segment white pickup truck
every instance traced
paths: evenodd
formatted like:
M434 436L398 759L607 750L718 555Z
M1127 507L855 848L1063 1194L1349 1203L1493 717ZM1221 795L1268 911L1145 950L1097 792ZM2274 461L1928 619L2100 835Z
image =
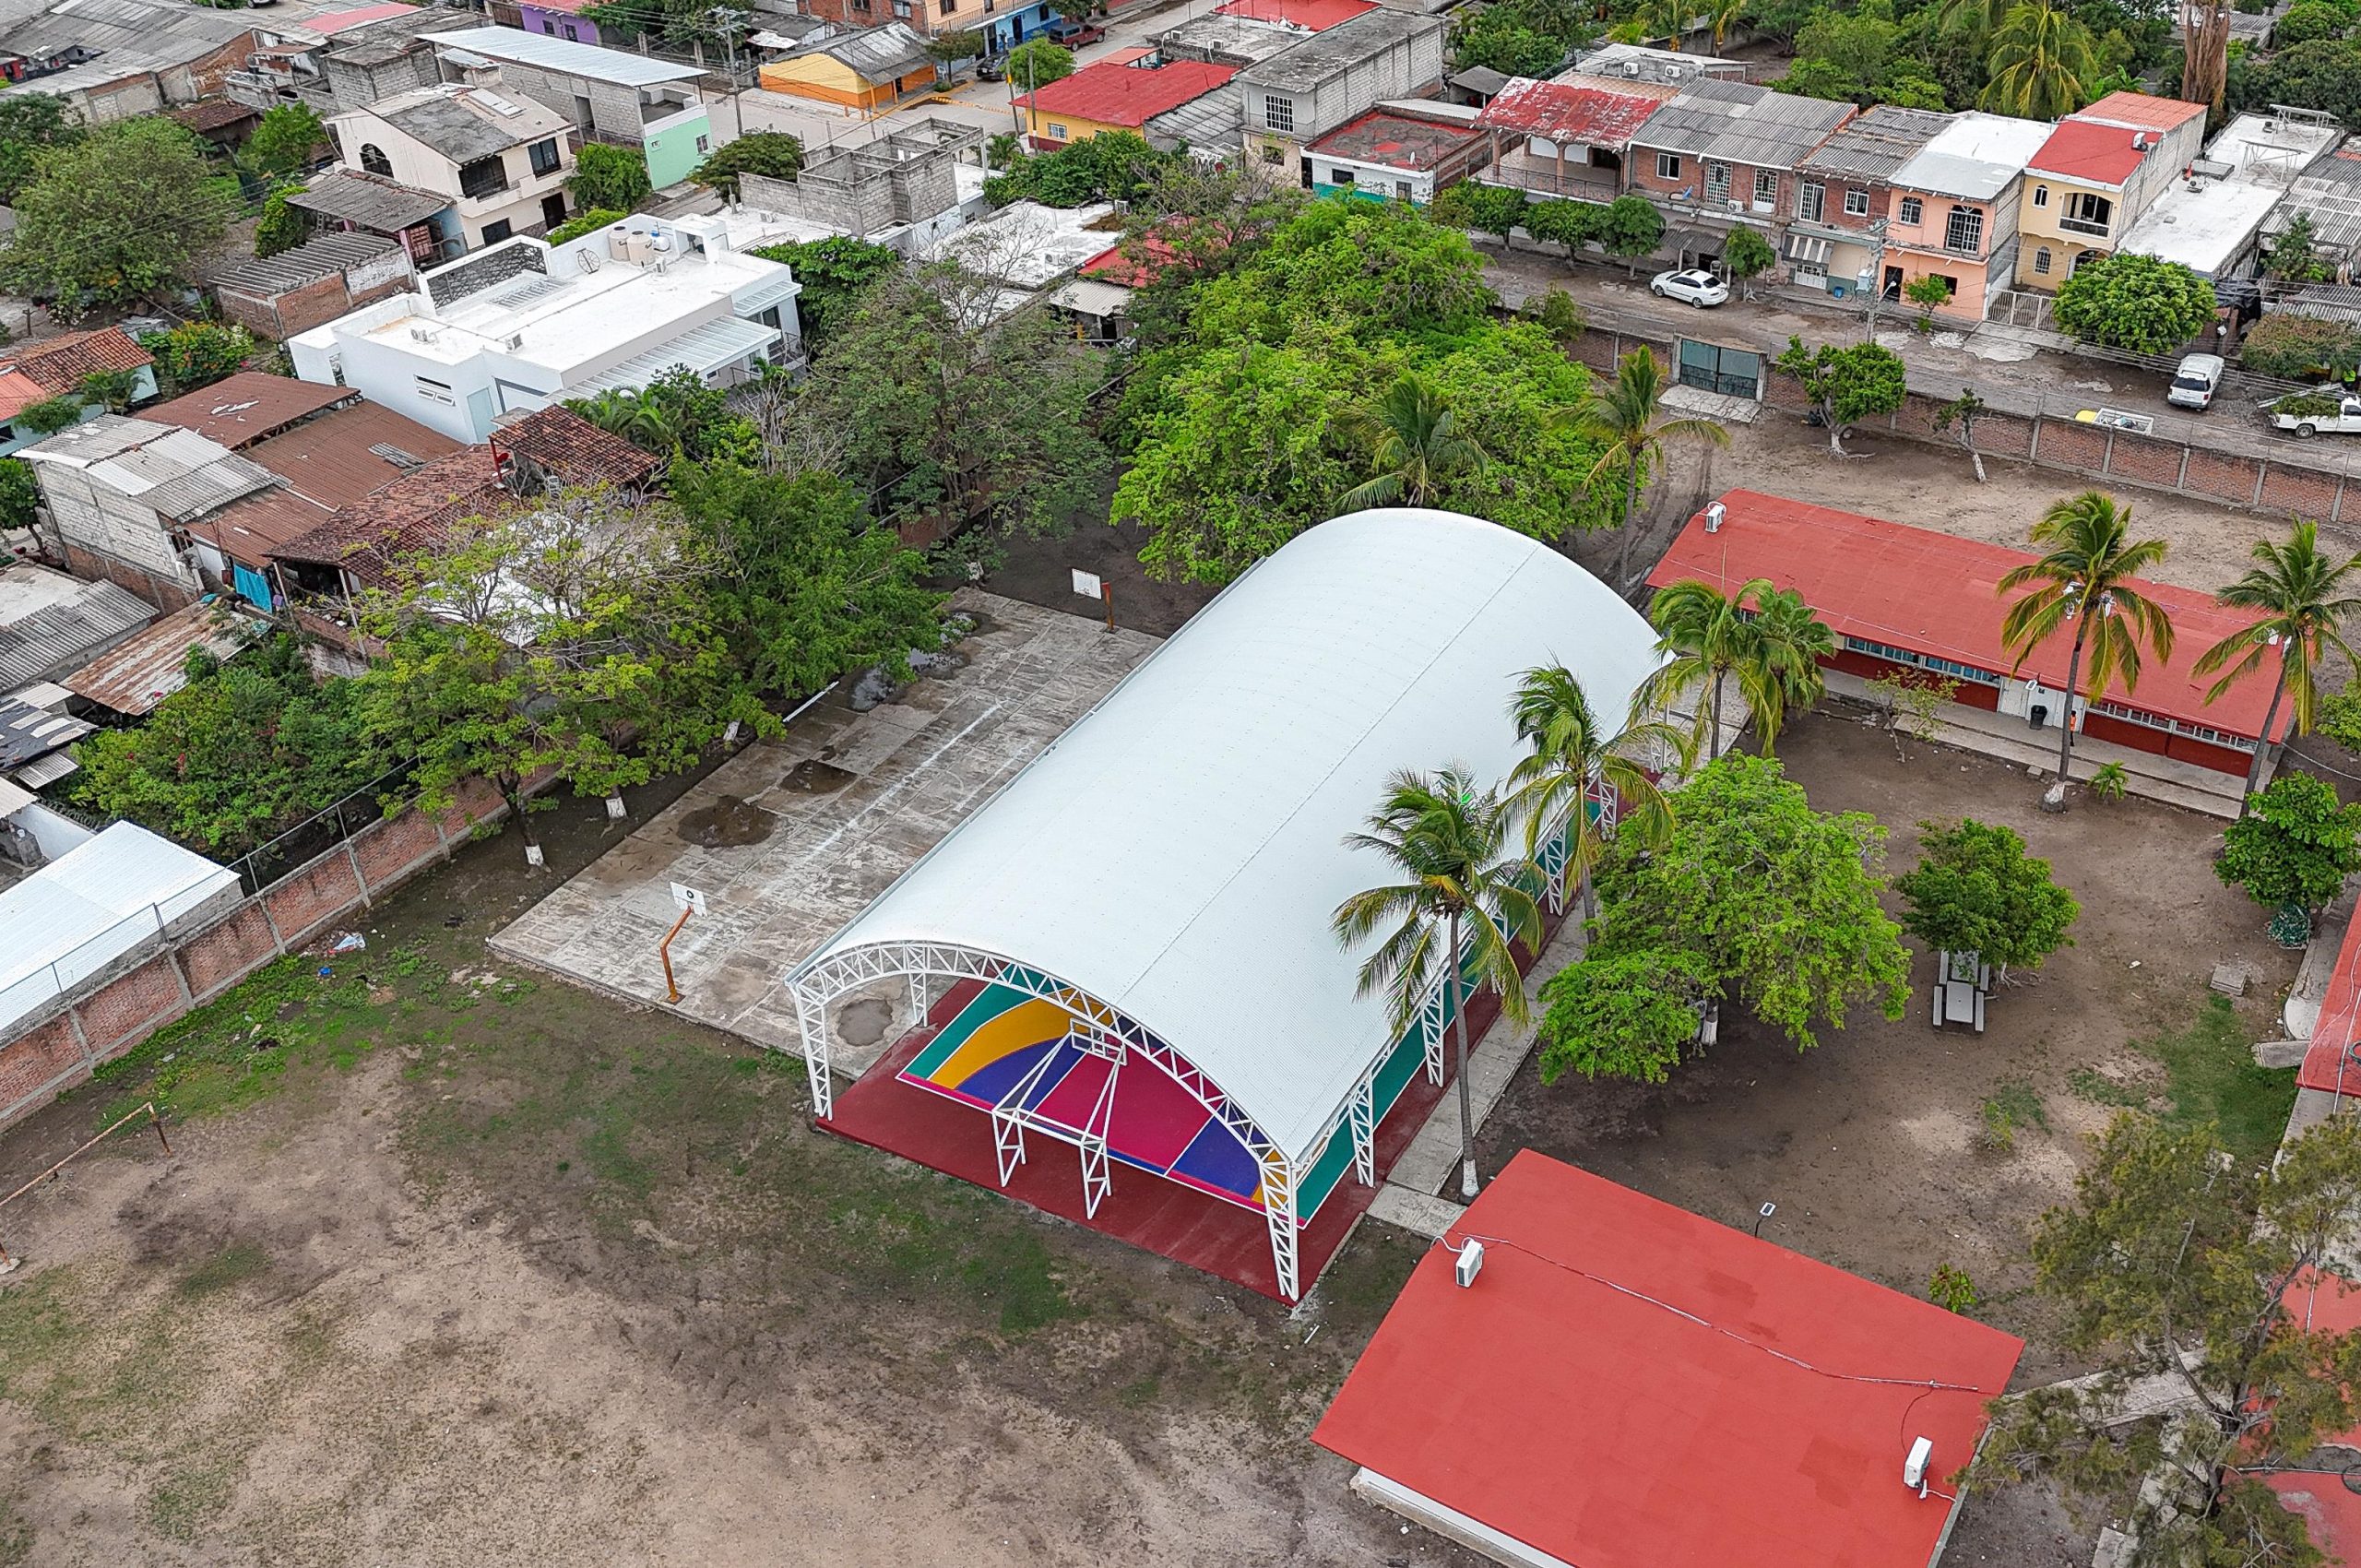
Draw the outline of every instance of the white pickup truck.
M2322 431L2340 434L2361 434L2361 397L2339 389L2285 396L2268 407L2273 425L2282 430L2292 431L2296 436L2308 438Z

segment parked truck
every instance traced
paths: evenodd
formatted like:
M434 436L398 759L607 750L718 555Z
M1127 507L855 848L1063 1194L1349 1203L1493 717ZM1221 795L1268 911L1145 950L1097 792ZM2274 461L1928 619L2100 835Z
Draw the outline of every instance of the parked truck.
M2339 388L2328 388L2318 391L2287 395L2268 406L2273 425L2279 429L2292 432L2300 438L2308 438L2322 431L2339 434L2361 434L2361 397Z

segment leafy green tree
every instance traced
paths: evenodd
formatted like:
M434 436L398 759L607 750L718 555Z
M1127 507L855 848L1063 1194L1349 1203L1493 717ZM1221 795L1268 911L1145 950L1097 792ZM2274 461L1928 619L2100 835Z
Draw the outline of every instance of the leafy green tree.
M749 8L734 4L717 8L704 0L598 0L579 12L612 43L639 37L676 52L686 53L694 45L703 45L711 54L718 55L725 47L724 31L742 41L748 28L760 25Z
M2142 671L2142 643L2160 660L2170 658L2174 630L2167 612L2141 590L2137 578L2162 560L2167 547L2164 540L2130 540L2130 509L2094 489L2053 503L2031 529L2032 542L2045 551L2040 557L2002 575L1996 590L2002 598L2022 592L2002 615L2001 636L2018 669L2063 627L2072 627L2066 691L2095 704L2112 684L2128 694L2134 692ZM2063 811L2075 726L2060 714L2058 780L2043 800L2046 809Z
M801 410L808 424L842 439L840 469L888 518L934 517L955 527L983 518L1005 529L1041 533L1060 529L1096 503L1109 459L1088 420L1088 399L1105 374L1100 360L1076 349L1047 313L1025 312L999 319L1000 282L941 262L882 277L860 294L817 358Z
M1661 242L1665 229L1662 214L1646 198L1632 192L1616 197L1604 208L1596 238L1608 255L1627 260L1627 274L1635 278L1638 262L1653 255Z
M2226 607L2260 612L2258 620L2204 650L2194 666L2195 674L2221 676L2205 695L2209 704L2260 668L2274 647L2279 650L2272 693L2246 785L2248 800L2258 789L2282 699L2291 700L2294 735L2310 734L2318 719L2319 676L2331 651L2350 669L2361 663L2342 632L2344 621L2361 609L2361 597L2352 592L2361 554L2338 561L2319 550L2316 522L2298 518L2287 545L2260 540L2249 552L2257 564L2216 596Z
M928 55L937 65L938 81L947 80L949 70L960 61L980 58L990 48L982 29L967 29L935 34L925 39L924 43Z
M798 177L805 160L802 141L791 134L775 131L754 131L718 148L689 176L694 183L718 191L728 201L739 200L739 176L748 172L791 182Z
M1598 229L1598 215L1603 209L1595 204L1571 200L1547 200L1530 205L1523 213L1523 225L1536 242L1563 244L1570 258L1593 238Z
M85 403L97 406L111 413L121 414L127 412L132 401L139 393L140 374L135 370L95 371L85 374L77 386L77 394Z
M1489 234L1505 243L1511 231L1527 221L1529 200L1524 191L1511 187L1477 184L1471 179L1450 186L1438 193L1429 210L1436 221L1480 234ZM1532 231L1536 238L1543 238L1539 231Z
M1651 758L1660 766L1689 760L1688 740L1666 724L1635 719L1612 731L1599 719L1579 681L1562 666L1541 666L1524 671L1510 707L1518 738L1530 749L1506 778L1508 809L1525 826L1526 857L1538 857L1542 837L1562 819L1567 836L1566 874L1575 887L1584 915L1596 913L1592 875L1608 835L1588 802L1611 793L1620 802L1615 830L1650 845L1661 843L1672 828L1670 808L1646 765Z
M1531 863L1511 852L1511 814L1490 793L1480 790L1465 769L1452 765L1430 776L1405 770L1390 778L1383 801L1362 830L1346 837L1347 847L1373 851L1400 880L1356 893L1337 907L1331 925L1348 954L1379 938L1358 971L1358 995L1385 997L1396 1033L1416 1026L1422 1000L1439 984L1450 987L1445 1002L1453 1025L1461 1128L1462 1196L1477 1196L1477 1181L1467 1066L1466 1005L1475 992L1489 988L1500 998L1503 1014L1516 1024L1529 1020L1529 1001L1512 944L1538 951L1542 921L1532 889L1539 881Z
M47 148L14 203L18 225L11 246L0 255L0 274L12 287L52 301L51 313L64 322L78 321L93 304L128 304L184 284L226 232L231 204L210 182L195 137L173 121L143 116L100 126L79 140Z
M1020 159L985 183L985 196L997 206L1026 198L1054 208L1068 208L1106 200L1135 202L1144 198L1159 174L1180 157L1157 149L1134 131L1104 131L1047 153Z
M38 157L48 148L80 141L85 132L64 100L51 93L18 91L0 99L0 205L13 204L18 192L31 180Z
M1044 36L1024 40L1010 51L1007 57L1007 80L1020 92L1027 93L1073 75L1077 65L1072 52Z
M1921 333L1930 330L1934 310L1950 303L1953 296L1952 285L1941 276L1924 275L1906 283L1903 290L1904 300L1918 307L1919 313L1915 324Z
M2262 1478L2317 1465L2313 1452L2361 1420L2361 1335L2318 1327L2309 1308L2315 1292L2339 1290L2334 1273L2356 1240L2355 1216L2361 1211L2361 1126L2334 1117L2291 1141L2277 1160L2225 1146L2218 1128L2124 1114L2114 1122L2077 1182L2073 1204L2046 1212L2033 1231L2035 1278L2071 1355L2105 1359L2101 1376L2045 1385L1992 1404L1993 1422L1968 1472L1973 1486L2054 1485L2085 1506L2118 1508L2136 1496L2125 1526L2135 1545L2126 1568L2208 1568L2247 1562L2305 1568L2326 1562L2299 1513L2286 1506ZM2179 1396L2164 1419L2125 1423L2119 1411L2133 1383Z
M283 636L265 641L225 664L202 648L190 651L184 685L162 699L139 727L99 731L77 745L76 799L108 818L129 819L212 857L240 857L366 785L388 766L363 734L355 681L314 681L299 641Z
M2241 105L2260 110L2275 101L2321 110L2348 125L2361 123L2361 42L2349 38L2314 40L2279 50L2254 73L2248 90L2241 96Z
M316 112L308 103L282 102L265 112L243 149L246 161L257 172L267 176L286 175L311 165L329 144L326 130Z
M1432 388L1414 375L1406 375L1390 386L1372 407L1345 409L1337 418L1339 431L1348 442L1363 450L1373 476L1339 497L1339 507L1356 510L1395 503L1411 507L1430 506L1444 481L1455 470L1481 467L1486 457L1479 445L1459 433L1453 410Z
M291 205L288 197L303 192L305 187L298 185L273 191L267 199L255 233L255 248L257 257L267 258L294 248L308 237L310 218L304 209Z
M2361 373L2361 329L2349 324L2284 314L2267 314L2248 332L2238 350L2242 364L2257 374L2292 380L2317 378L2347 380Z
M2058 326L2081 339L2139 353L2168 354L2213 325L2217 306L2213 285L2183 265L2130 252L2119 252L2089 262L2059 284L2054 311Z
M816 241L784 243L753 250L755 256L789 265L801 288L796 305L807 351L818 354L865 288L901 268L902 257L889 246L846 236L832 236Z
M2080 911L2073 895L2055 884L2048 861L2027 855L2023 838L2010 827L1964 819L1954 823L1921 822L1919 865L1895 878L1892 885L1908 905L1901 928L1935 949L1975 952L2004 977L2011 968L2035 969L2048 955L2072 941L2068 934Z
M240 325L192 320L160 334L143 335L138 341L151 354L170 393L175 396L217 382L243 368L255 352L256 343L249 331Z
M1650 1084L1664 1083L1687 1049L1699 1039L1702 1008L1714 988L1704 955L1687 948L1649 948L1584 958L1560 970L1540 987L1545 1011L1538 1031L1538 1071L1544 1085L1554 1084L1569 1068L1592 1080L1602 1077Z
M1934 410L1931 421L1932 427L1938 434L1957 427L1959 442L1970 455L1975 473L1979 483L1986 482L1987 476L1980 451L1974 445L1973 423L1987 411L1987 405L1972 387L1967 387L1955 398Z
M636 148L588 142L575 152L575 171L565 182L579 208L630 211L652 193L644 155Z
M1868 814L1815 813L1799 787L1786 779L1776 761L1733 753L1711 763L1669 799L1674 826L1663 844L1651 847L1616 836L1596 873L1602 913L1591 925L1591 942L1578 968L1648 955L1691 956L1691 966L1659 962L1655 971L1678 982L1679 995L1693 980L1706 997L1734 1000L1804 1050L1817 1043L1819 1029L1840 1028L1855 1004L1874 1004L1887 1018L1900 1018L1909 993L1910 958L1880 903L1884 830ZM1584 1042L1570 1033L1555 1034L1545 1017L1541 1037L1545 1053L1556 1050L1580 1069ZM1596 1071L1618 1071L1618 1063L1602 1059ZM1657 1050L1658 1071L1671 1060Z
M1620 593L1631 582L1630 558L1637 507L1649 479L1662 469L1667 441L1694 441L1712 447L1726 447L1730 440L1726 429L1713 420L1696 417L1667 417L1662 396L1666 384L1651 349L1643 344L1622 356L1613 381L1593 386L1583 400L1558 415L1602 446L1589 481L1595 484L1606 474L1619 478L1621 512L1615 584Z
M39 496L38 483L30 466L16 457L0 457L0 529L30 529L36 525Z
M1512 76L1547 77L1556 72L1573 52L1596 35L1589 12L1565 0L1495 0L1491 5L1457 11L1450 36L1453 70L1486 67Z
M2066 9L2047 0L2022 0L2009 7L1990 43L1989 79L1979 106L1994 113L2040 120L2056 120L2083 106L2101 71L2090 31Z
M11 421L16 427L39 436L48 436L80 422L85 416L86 401L78 393L69 393L39 399L19 409Z
M1773 687L1769 665L1762 657L1751 608L1777 591L1769 578L1754 578L1729 594L1700 579L1681 579L1658 589L1651 600L1648 619L1658 634L1657 651L1666 658L1642 686L1637 705L1671 715L1685 695L1694 690L1695 707L1691 719L1690 752L1711 762L1723 754L1723 690L1733 680L1752 712L1769 711L1784 699Z
M550 230L544 237L546 243L552 246L562 245L624 220L629 215L623 211L609 208L591 208L578 213Z
M1740 285L1742 293L1751 296L1751 281L1777 266L1777 255L1768 241L1755 229L1742 225L1733 228L1724 248L1722 266L1728 277Z
M1829 433L1832 454L1846 457L1842 442L1845 428L1854 422L1899 410L1907 394L1906 365L1900 356L1872 342L1840 347L1827 343L1807 351L1799 338L1791 337L1789 346L1773 363L1773 370L1795 379L1813 404Z
M1588 326L1586 314L1570 293L1561 288L1552 287L1528 297L1518 315L1543 327L1562 350L1570 350L1584 335Z
M2285 49L2325 39L2340 39L2352 30L2353 18L2342 9L2322 0L2297 0L2277 21L2272 30L2272 41L2275 48Z
M2337 897L2346 877L2361 867L2361 804L2340 805L2334 788L2311 775L2289 772L2248 802L2246 813L2225 831L2225 847L2214 868L2225 885L2242 886L2255 901L2269 908L2293 903L2316 911Z
M2270 242L2263 266L2263 276L2275 280L2302 283L2331 280L2334 276L2334 267L2319 254L2311 213L2300 210L2293 214L2284 230ZM2296 9L2305 5L2319 4L2320 0L2303 0Z
M705 384L700 375L678 366L635 392L610 388L587 399L573 399L568 406L596 424L658 456L700 461L727 457L751 462L759 456L762 437L751 420L731 409L729 392Z

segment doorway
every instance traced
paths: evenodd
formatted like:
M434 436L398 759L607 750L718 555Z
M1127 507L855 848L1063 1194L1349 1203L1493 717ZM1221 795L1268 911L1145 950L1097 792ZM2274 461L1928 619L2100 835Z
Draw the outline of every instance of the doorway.
M554 229L564 223L566 218L565 204L563 195L553 193L541 199L541 219L545 229Z

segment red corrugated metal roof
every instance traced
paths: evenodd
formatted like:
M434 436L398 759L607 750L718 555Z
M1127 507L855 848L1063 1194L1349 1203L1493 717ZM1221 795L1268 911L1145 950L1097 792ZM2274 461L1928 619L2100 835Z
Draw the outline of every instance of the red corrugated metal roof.
M357 401L360 395L349 387L314 383L259 372L240 372L198 390L142 410L139 417L192 430L236 451L268 436L291 423L342 401Z
M2063 176L2112 186L2122 186L2148 153L2133 146L2133 138L2140 133L2124 126L2070 119L2059 122L2047 139L2028 161L2029 171Z
M1996 591L2001 575L2035 557L2022 551L1746 490L1724 493L1726 518L1718 532L1707 534L1703 511L1692 517L1648 578L1653 587L1692 576L1732 588L1755 576L1799 592L1838 635L1885 643L2005 674L2015 666L1999 635L2005 604ZM2171 659L2148 661L2135 695L2112 686L2106 695L2148 712L2251 738L2260 730L2271 683L2260 677L2240 683L2212 706L2203 700L2213 680L2194 675L2193 663L2205 649L2258 617L2223 608L2209 593L2144 581L2140 590L2166 609L2176 630ZM2061 631L2024 661L2022 671L2062 690L2070 651L2070 636Z
M1485 106L1474 123L1480 128L1501 130L1562 143L1577 142L1613 148L1625 148L1653 113L1679 91L1673 85L1639 80L1608 82L1596 78L1579 81L1549 81L1516 77Z
M1217 14L1256 21L1291 25L1311 31L1323 31L1378 7L1377 0L1228 0L1215 8Z
M1178 61L1155 69L1118 64L1096 64L1016 100L1020 105L1037 106L1045 114L1064 115L1102 125L1138 127L1151 117L1199 98L1228 81L1238 67L1193 61Z
M2207 113L2206 105L2126 90L2114 91L2076 112L2070 118L2106 120L2162 132L2171 130Z
M333 37L345 31L377 21L415 14L416 7L406 4L387 3L337 11L315 13L302 24L307 29L325 37Z
M1953 1505L1903 1484L1902 1467L1913 1438L1931 1439L1933 1486L1968 1460L1986 1424L1984 1402L2003 1390L2023 1348L2021 1339L1526 1150L1517 1155L1445 1238L1484 1237L1484 1265L1471 1288L1455 1285L1450 1252L1430 1249L1313 1435L1319 1444L1564 1562L1588 1568L1887 1568L1928 1562Z
M2321 1001L2320 1012L2311 1030L2308 1051L2297 1075L2300 1087L2361 1096L2361 1061L2347 1056L2348 1049L2361 1039L2361 919L2354 919L2348 924Z

